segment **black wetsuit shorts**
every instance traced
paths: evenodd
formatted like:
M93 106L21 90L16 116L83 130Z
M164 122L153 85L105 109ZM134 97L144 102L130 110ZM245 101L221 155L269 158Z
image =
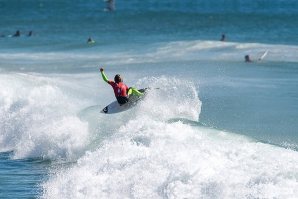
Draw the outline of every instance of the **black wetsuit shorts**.
M120 96L116 98L118 99L117 100L120 105L122 105L128 102L129 100L129 98L125 96Z

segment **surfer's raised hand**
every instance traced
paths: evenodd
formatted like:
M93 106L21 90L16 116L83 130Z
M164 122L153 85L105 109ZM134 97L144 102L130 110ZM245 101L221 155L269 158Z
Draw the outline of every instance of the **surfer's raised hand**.
M100 68L101 73L103 70L104 72L104 68Z

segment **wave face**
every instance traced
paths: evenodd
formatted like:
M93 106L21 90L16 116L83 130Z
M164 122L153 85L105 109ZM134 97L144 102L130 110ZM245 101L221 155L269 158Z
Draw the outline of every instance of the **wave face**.
M273 197L284 198L295 196L298 185L296 177L297 166L296 162L298 159L297 152L261 143L245 137L214 129L192 120L194 113L200 111L200 102L197 100L197 108L187 110L189 105L183 101L179 106L170 106L176 102L164 100L160 101L155 98L154 90L145 101L140 103L136 110L120 115L128 121L123 122L114 132L101 142L99 147L93 151L89 151L74 164L70 167L60 168L49 180L42 184L45 191L44 198L196 198L200 197L209 198L244 198L248 196L256 198L260 197L267 198ZM147 106L147 102L151 102L153 97L155 103L161 103L156 106ZM181 111L188 119L175 118L180 116ZM121 120L117 115L110 122ZM106 123L108 119L102 118ZM195 93L189 92L195 97Z

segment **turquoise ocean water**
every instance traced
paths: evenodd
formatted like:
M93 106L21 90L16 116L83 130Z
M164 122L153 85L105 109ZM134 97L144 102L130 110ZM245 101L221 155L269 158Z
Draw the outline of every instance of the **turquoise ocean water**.
M141 1L133 0L108 2L86 0L64 1L22 0L8 1L0 0L0 113L0 198L205 198L298 198L298 39L297 35L298 2L293 0L254 0L185 1L171 0L159 1L155 0ZM99 70L103 66L108 78L112 79L119 72L127 85L138 88L149 87L162 89L153 90L136 107L120 114L106 115L99 113L103 107L115 100L111 88L102 80ZM267 56L260 62L244 63L244 56L249 54L252 60L256 60L267 50ZM222 34L226 35L227 42L220 41ZM23 34L19 37L13 36L18 30ZM91 36L95 44L86 44ZM33 31L35 36L28 37L29 31Z

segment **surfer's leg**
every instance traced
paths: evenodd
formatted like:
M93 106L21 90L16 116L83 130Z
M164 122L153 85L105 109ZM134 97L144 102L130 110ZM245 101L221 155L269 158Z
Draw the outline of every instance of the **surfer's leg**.
M134 94L138 96L142 96L145 95L137 90L138 89L133 88L129 88L128 93L128 95Z

